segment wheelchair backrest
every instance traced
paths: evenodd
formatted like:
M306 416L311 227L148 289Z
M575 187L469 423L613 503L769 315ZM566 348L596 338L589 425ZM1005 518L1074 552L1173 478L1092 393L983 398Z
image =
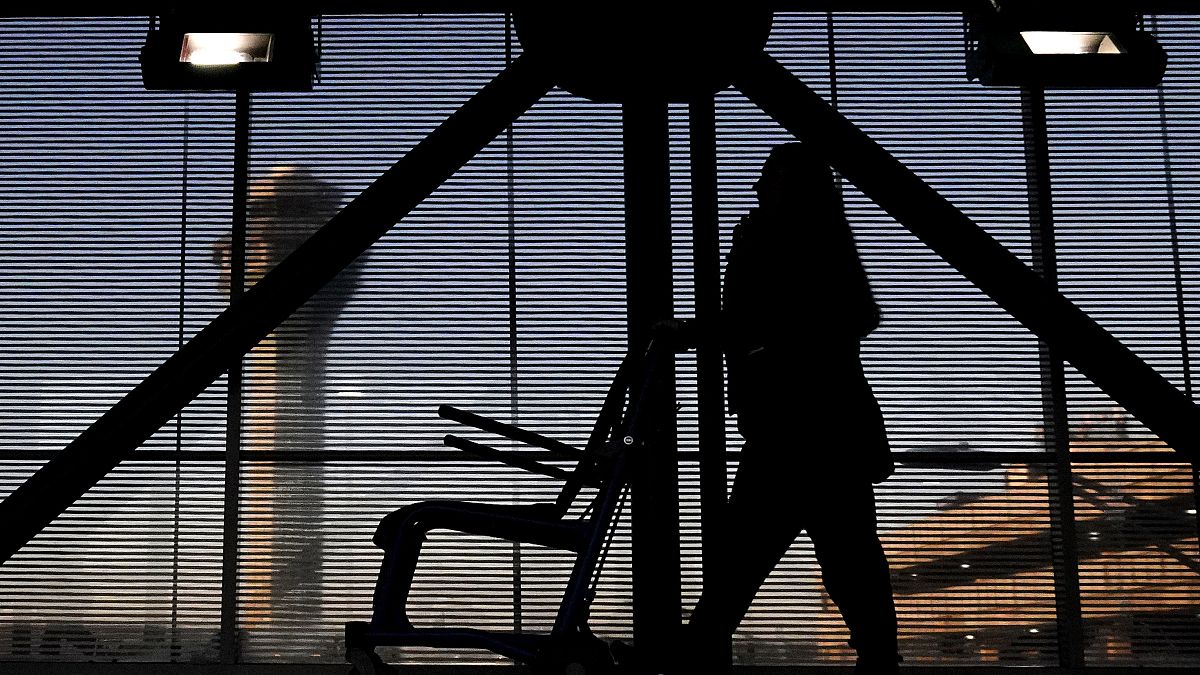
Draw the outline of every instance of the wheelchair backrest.
M565 515L579 495L584 486L594 486L599 490L592 505L600 503L609 491L623 489L629 478L630 453L641 448L652 422L645 413L646 404L659 382L662 362L673 351L665 339L651 339L643 349L631 349L625 356L612 381L584 450L582 458L571 473L555 503L561 514Z

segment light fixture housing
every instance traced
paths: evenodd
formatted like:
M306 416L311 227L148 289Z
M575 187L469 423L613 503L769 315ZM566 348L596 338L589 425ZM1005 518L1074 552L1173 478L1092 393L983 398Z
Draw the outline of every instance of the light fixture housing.
M1167 59L1165 52L1152 35L1139 29L1137 15L1129 11L1114 9L1103 3L1087 3L1058 0L1054 2L1031 2L1027 0L992 0L986 8L967 15L967 76L986 86L1031 86L1043 88L1134 88L1158 86L1165 72Z
M196 12L165 15L149 34L140 56L144 86L151 90L207 90L302 91L311 90L316 68L316 58L310 16L281 11L277 14L239 14L234 13L202 15Z

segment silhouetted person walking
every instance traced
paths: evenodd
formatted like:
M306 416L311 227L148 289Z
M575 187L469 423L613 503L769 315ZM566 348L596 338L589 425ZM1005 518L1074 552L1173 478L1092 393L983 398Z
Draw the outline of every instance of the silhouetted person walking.
M839 608L851 632L851 644L858 652L858 673L894 673L898 662L896 617L887 562L877 534L873 484L887 478L894 470L879 408L862 371L858 342L877 326L880 316L846 220L831 170L800 143L789 143L773 149L755 186L760 205L736 227L724 277L724 337L729 379L729 400L745 442L727 510L727 575L717 594L706 591L692 615L688 631L697 646L720 644L735 631L764 580L803 530L813 542L827 592Z

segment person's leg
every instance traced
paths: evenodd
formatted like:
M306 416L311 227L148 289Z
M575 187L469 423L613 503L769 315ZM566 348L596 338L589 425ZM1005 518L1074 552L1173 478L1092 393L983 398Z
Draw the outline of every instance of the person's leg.
M721 584L707 584L688 623L688 635L697 645L718 644L731 636L746 613L761 585L803 529L792 495L788 471L768 453L785 451L779 447L762 447L748 442L744 448L726 512L723 549L726 553L725 572Z
M827 592L838 607L851 633L851 644L858 653L860 671L878 673L894 672L899 660L897 641L897 621L888 565L878 534L873 488L869 482L857 481L844 484L836 482L809 491L815 502L808 505L809 517L808 532L813 542Z

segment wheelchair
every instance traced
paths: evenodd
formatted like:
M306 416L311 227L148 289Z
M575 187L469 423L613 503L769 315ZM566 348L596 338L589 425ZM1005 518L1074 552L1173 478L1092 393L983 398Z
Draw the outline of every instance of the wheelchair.
M653 450L646 441L653 436L653 420L646 410L662 380L663 365L674 352L687 350L685 323L673 321L656 325L645 345L626 354L609 388L585 447L581 450L542 435L449 406L439 407L440 417L551 452L554 457L577 462L571 470L501 451L451 434L443 438L446 445L529 472L562 480L565 486L553 503L502 505L442 500L418 502L398 510L383 518L373 539L385 552L369 622L349 622L345 628L346 658L354 675L377 675L396 671L374 652L379 646L420 646L449 649L481 648L529 665L537 675L600 675L617 670L607 644L588 629L589 610L611 540L627 500L632 467L640 455ZM405 606L425 534L435 528L538 545L573 553L576 557L550 633L501 633L463 627L415 627L408 621ZM584 488L595 488L595 497L585 500Z

